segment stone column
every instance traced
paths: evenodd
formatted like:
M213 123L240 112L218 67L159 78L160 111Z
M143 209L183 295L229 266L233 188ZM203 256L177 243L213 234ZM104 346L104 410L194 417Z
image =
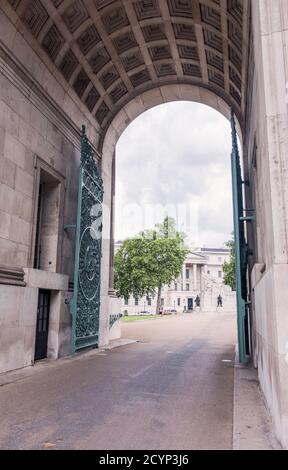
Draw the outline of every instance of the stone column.
M110 246L109 267L109 295L115 295L114 286L114 235L115 203L115 150L114 152L112 163L112 171L111 180L112 178L111 187L111 200L110 223Z
M182 278L183 290L185 290L186 280L186 263L184 262L182 269Z
M204 282L203 278L204 270L204 266L200 266L200 289L201 293L202 293L204 289L203 290Z
M194 264L193 267L193 285L194 291L197 291L197 264Z

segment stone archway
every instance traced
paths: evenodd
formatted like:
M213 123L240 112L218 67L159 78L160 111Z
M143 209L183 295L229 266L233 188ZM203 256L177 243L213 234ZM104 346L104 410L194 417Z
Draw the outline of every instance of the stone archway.
M230 121L231 115L231 106L222 97L218 96L212 91L201 86L182 84L171 84L161 86L142 93L134 98L122 108L114 118L105 132L101 147L99 149L102 156L102 176L106 190L104 193L104 208L106 208L106 213L105 218L110 220L110 232L104 233L104 248L103 253L106 277L104 281L109 282L110 309L118 307L112 306L115 301L115 295L113 285L114 255L114 233L115 189L115 150L118 140L124 131L134 119L146 111L161 104L176 101L189 101L204 104L216 110ZM240 122L243 122L240 114L240 121L236 118L237 132L242 145L243 139L243 132ZM109 281L107 278L107 268L109 264ZM105 325L102 331L102 337L105 337ZM104 269L103 271L103 280L104 278Z
M93 116L98 130L99 146L112 120L125 105L138 95L166 84L192 84L210 89L233 107L239 118L245 113L249 34L250 0L242 0L70 0L6 0L4 7L6 13L16 25L18 30L47 65L75 100L81 100L83 109Z
M16 187L11 188L15 197L27 192L31 204L36 202L32 192L36 154L53 171L57 171L63 180L75 178L79 161L79 129L85 123L88 136L95 149L103 149L102 175L106 178L105 198L111 206L112 149L117 135L141 109L171 99L198 99L205 89L207 104L223 110L233 107L242 131L246 203L255 210L257 239L253 240L252 231L248 232L250 247L255 248L250 267L250 274L254 323L255 364L259 367L260 381L275 421L278 436L286 446L288 442L287 367L287 297L288 259L287 148L287 6L285 0L98 0L2 0L0 8L0 70L3 83L0 99L0 127L5 130L5 159L13 158L9 166L17 165ZM1 240L0 279L2 291L8 292L11 302L28 289L37 289L42 281L38 275L25 286L23 269L33 270L33 250L29 232L34 223L32 214L23 209L25 221L16 220L27 237L18 238L20 230L5 232ZM103 248L102 295L102 331L109 328L109 242L111 218L103 221L108 232L107 243ZM66 293L73 255L68 237L64 236L67 256L62 256L67 276L57 282L57 313L63 308L61 297ZM19 208L5 203L4 208L9 217L17 217ZM8 367L23 367L25 354L20 355ZM49 273L44 272L45 282L40 287L55 289L55 284L48 283ZM196 87L193 98L185 97L186 86ZM64 215L73 221L75 215L72 203ZM9 151L15 139L17 151L24 146L25 155ZM13 340L4 348L5 353L14 347L16 335L13 331ZM8 195L12 191L7 181L1 184ZM21 313L22 308L18 305L10 311ZM16 333L23 339L19 328ZM75 195L72 191L69 204ZM63 330L69 329L65 322Z

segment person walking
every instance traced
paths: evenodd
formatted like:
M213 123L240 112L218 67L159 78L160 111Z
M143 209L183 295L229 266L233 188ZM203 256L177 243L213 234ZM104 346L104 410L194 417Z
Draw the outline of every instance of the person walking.
M217 299L217 307L222 307L223 305L222 297L220 293Z

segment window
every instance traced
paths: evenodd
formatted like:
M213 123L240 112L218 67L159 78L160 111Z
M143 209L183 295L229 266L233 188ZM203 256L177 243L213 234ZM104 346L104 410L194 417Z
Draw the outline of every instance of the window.
M151 298L147 297L147 302L148 306L151 306Z
M186 269L186 279L189 279L189 269Z
M135 298L135 306L138 306L139 303L138 298Z
M164 306L164 298L161 298L161 306Z
M186 285L186 291L189 291L190 289L190 285L188 282Z
M180 306L181 304L181 300L179 297L177 300L177 305Z
M218 278L222 278L222 271L218 271Z
M181 285L181 291L183 291L183 282Z
M124 304L127 305L129 304L128 298L125 298L124 300Z
M221 263L222 261L222 257L218 257L218 262Z
M178 290L178 286L177 283L175 283L174 288L175 292L176 291Z
M210 270L207 270L207 275L210 275Z

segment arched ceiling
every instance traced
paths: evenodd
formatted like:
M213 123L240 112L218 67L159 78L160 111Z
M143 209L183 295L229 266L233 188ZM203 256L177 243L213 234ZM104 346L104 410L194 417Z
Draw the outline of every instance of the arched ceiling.
M144 91L165 84L194 84L208 88L224 99L240 116L244 114L245 101L249 8L249 0L7 0L10 5L70 86L93 115L103 132L116 114L127 102Z

